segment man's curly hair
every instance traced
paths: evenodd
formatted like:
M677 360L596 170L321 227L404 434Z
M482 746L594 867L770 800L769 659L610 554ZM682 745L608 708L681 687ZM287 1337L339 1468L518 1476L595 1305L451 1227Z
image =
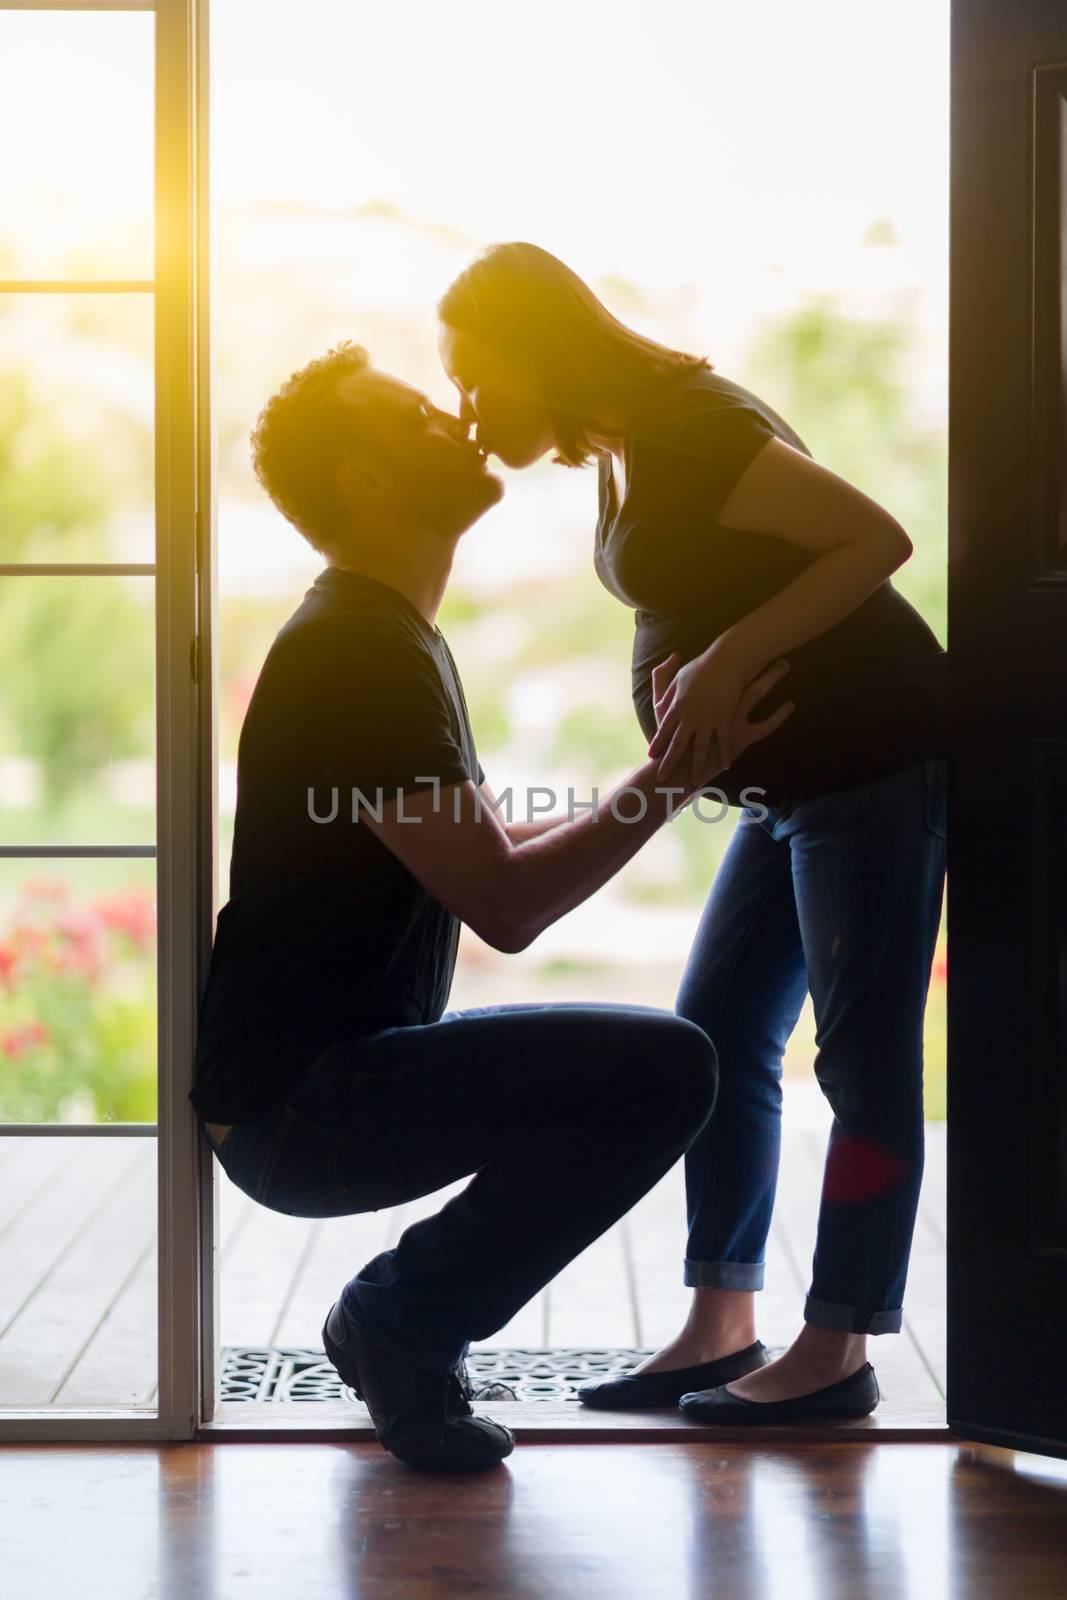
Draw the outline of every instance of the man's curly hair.
M321 555L347 513L334 476L353 442L352 408L337 394L340 380L351 373L365 372L371 364L367 349L345 340L292 374L262 409L250 434L254 474L279 510Z

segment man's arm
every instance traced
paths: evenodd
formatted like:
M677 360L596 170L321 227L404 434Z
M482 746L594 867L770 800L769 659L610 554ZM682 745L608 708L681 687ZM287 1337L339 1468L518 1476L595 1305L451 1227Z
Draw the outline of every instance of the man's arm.
M511 821L504 817L500 819L507 835L512 844L520 844L530 839L539 837L568 820L566 813L556 813L537 818ZM501 803L493 792L487 779L479 787L478 791L487 807L496 810Z
M435 898L470 926L486 943L509 953L525 949L544 930L614 876L677 810L694 789L665 784L657 776L658 761L648 760L593 808L516 843L472 781L420 790L382 808L381 822L368 814L368 825ZM787 669L779 662L749 685L738 711L735 748L739 750L775 731L792 711L789 703L758 723L748 722L748 714ZM697 787L709 784L718 768L717 763Z

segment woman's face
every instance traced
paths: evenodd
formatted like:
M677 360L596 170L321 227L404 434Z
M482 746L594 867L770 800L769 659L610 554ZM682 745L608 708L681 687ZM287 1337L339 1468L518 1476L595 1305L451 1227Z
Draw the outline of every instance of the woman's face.
M440 324L438 346L443 368L460 394L460 417L468 426L475 425L478 443L510 468L527 467L557 446L546 402L532 366L515 357L503 357L473 334Z

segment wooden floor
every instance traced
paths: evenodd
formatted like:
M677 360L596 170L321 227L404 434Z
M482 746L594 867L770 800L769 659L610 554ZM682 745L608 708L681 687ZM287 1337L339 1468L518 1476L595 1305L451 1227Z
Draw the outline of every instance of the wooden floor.
M766 1444L521 1445L501 1468L476 1478L452 1479L412 1474L371 1443L160 1445L156 1446L9 1446L0 1450L0 1542L5 1600L74 1594L81 1600L239 1600L295 1600L445 1600L472 1594L495 1600L879 1600L1049 1600L1063 1594L1067 1555L1067 1465L997 1449L947 1444Z
M154 1141L136 1139L13 1138L0 1140L0 1407L150 1404L155 1394ZM220 1171L221 1329L223 1346L286 1346L319 1349L322 1317L348 1276L420 1214L437 1209L451 1190L395 1211L321 1222L290 1218L254 1205ZM678 1329L689 1295L680 1283L684 1212L680 1164L623 1222L600 1239L486 1345L521 1347L655 1347ZM944 1390L944 1126L931 1124L920 1216L913 1249L904 1335L875 1340L874 1355L884 1396L883 1418L896 1406L940 1404ZM768 1344L786 1344L796 1331L810 1263L824 1142L823 1130L814 1125L787 1132L764 1292L760 1299L760 1334Z

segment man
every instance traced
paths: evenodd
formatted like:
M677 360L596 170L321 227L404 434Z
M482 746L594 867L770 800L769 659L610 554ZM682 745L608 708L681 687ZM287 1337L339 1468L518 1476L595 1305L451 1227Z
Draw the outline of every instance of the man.
M703 1031L666 1011L597 1005L505 1006L445 1014L461 920L498 950L518 951L617 872L676 808L687 791L657 788L656 763L648 760L594 810L518 824L502 820L478 760L459 676L436 619L459 538L504 492L461 422L400 381L374 369L364 349L344 344L296 373L264 409L253 435L254 468L276 505L328 562L270 647L242 725L229 901L220 912L208 983L201 1003L196 1086L190 1095L232 1180L262 1204L294 1215L329 1216L390 1206L475 1174L465 1190L362 1268L345 1287L323 1326L324 1347L341 1376L367 1403L382 1445L412 1465L455 1469L490 1466L512 1450L509 1430L471 1413L462 1366L469 1340L486 1338L668 1171L710 1115L716 1088L715 1052ZM784 669L783 663L753 683L735 730L738 749L778 727L790 708L752 725L746 716Z

